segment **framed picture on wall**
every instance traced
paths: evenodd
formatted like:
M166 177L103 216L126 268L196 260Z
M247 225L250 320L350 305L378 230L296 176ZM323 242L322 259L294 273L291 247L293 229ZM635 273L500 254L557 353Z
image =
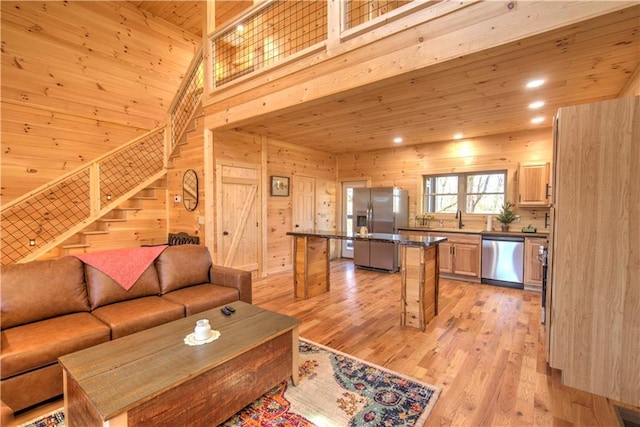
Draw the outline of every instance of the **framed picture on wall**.
M289 196L289 177L275 176L271 176L271 195L274 196L285 196L283 197Z

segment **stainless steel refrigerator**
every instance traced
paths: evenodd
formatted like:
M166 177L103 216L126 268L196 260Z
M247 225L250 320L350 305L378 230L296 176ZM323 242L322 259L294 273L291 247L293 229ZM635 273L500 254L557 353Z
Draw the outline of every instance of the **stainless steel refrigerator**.
M353 202L356 222L354 231L359 230L361 226L366 226L369 233L382 233L395 234L399 227L406 227L408 223L408 196L407 191L392 187L381 187L379 188L354 188ZM398 245L394 243L359 240L354 240L354 254L353 258L355 266L383 270L394 272L398 270Z

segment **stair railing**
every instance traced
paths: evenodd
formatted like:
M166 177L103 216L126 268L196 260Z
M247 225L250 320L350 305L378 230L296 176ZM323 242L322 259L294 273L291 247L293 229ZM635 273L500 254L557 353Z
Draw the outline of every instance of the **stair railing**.
M189 67L181 85L169 109L169 118L171 141L171 152L175 149L187 129L187 126L193 117L198 107L201 103L203 93L204 77L202 47L200 47L193 59Z
M147 133L120 147L96 159L89 164L78 168L2 206L1 219L2 233L1 264L32 261L63 242L131 197L141 190L166 174L164 154L166 126L163 126Z
M168 126L161 126L99 157L86 166L82 166L2 206L1 211L1 265L31 261L40 257L115 208L166 174L169 155L176 148L189 123L201 102L203 90L203 65L201 46L191 63L169 110Z

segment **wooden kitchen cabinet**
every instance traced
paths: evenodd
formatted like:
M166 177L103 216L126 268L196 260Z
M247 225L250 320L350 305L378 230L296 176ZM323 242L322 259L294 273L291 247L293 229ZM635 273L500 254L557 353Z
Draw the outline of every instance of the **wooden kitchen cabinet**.
M438 261L439 273L456 279L470 281L479 282L481 275L481 235L477 234L451 233L422 230L402 230L401 233L408 234L427 235L433 237L445 237L449 240L439 245L439 254Z
M430 235L434 237L445 237L448 239L446 243L440 244L439 257L439 270L441 274L449 274L457 276L476 279L480 279L481 269L481 236L476 234L440 233L431 231Z
M524 285L526 290L541 291L542 289L542 277L543 279L542 263L538 256L540 246L546 246L547 242L545 238L529 238L525 238L524 255Z
M549 339L549 366L561 370L562 384L636 406L640 406L640 288L638 280L640 269L640 221L640 143L640 96L560 108L556 121L552 223L549 251L550 259L547 292L547 332Z
M439 254L439 273L446 273L453 274L453 246L450 242L440 243Z
M539 163L532 163L520 164L518 171L518 205L521 207L545 207L549 205L549 188L550 166L549 162L541 162Z

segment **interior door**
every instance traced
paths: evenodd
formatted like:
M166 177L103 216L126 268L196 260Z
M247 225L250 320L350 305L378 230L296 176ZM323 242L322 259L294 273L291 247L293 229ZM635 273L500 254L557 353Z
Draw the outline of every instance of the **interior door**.
M226 266L259 273L260 246L259 202L260 175L259 166L219 162L216 167L217 179L216 215L217 223L217 263Z
M358 230L355 225L354 188L359 188L366 187L367 183L366 181L344 181L342 184L342 193L343 197L342 210L342 231L350 233ZM342 257L347 258L353 258L353 250L354 244L353 240L341 240L342 244Z
M292 207L293 223L294 230L310 230L315 228L315 193L316 181L314 177L296 176L293 177L292 188L293 205Z

